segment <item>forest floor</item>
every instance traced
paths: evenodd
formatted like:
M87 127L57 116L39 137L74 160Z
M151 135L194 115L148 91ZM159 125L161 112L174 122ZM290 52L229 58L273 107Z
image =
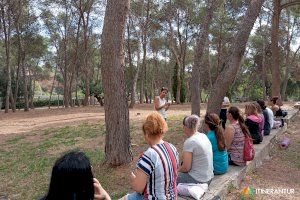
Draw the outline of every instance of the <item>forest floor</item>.
M103 164L104 158L105 133L104 114L103 107L93 106L83 108L55 109L36 109L29 112L19 111L12 113L5 114L1 110L0 118L0 196L9 196L10 199L36 199L46 193L49 183L51 173L51 169L56 159L61 156L64 152L74 149L79 149L84 151L91 159L95 176L99 179L104 188L111 194L112 199L116 199L130 191L129 174L134 167L139 155L148 148L144 140L141 128L142 122L149 113L153 111L153 105L147 104L142 105L137 105L135 109L130 110L130 120L131 140L133 145L132 149L134 157L133 162L127 166L115 167L111 167ZM190 113L190 104L183 105L172 105L168 113L168 122L169 130L164 139L170 142L176 146L181 153L184 140L182 133L182 118ZM288 110L294 103L284 104ZM236 104L237 107L243 108L245 104ZM200 107L204 108L207 106L203 103ZM203 116L206 110L200 110Z

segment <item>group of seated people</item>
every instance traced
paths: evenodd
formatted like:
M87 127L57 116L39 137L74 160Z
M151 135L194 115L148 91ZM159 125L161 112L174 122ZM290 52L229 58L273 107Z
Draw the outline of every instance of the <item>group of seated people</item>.
M246 162L243 156L244 145L246 136L252 137L253 143L258 144L263 140L263 136L270 134L270 130L274 127L274 116L272 111L266 107L264 101L246 104L245 109L246 120L241 114L239 108L235 107L228 108L227 113L227 118L229 122L224 129L222 126L222 122L217 114L213 113L206 114L204 120L204 126L205 134L198 131L200 124L200 118L196 115L192 115L188 116L183 119L183 132L186 138L183 146L182 163L179 162L179 154L175 146L163 140L164 136L168 129L167 123L159 113L155 112L148 115L142 127L145 140L149 146L147 150L141 155L136 165L136 169L130 174L130 182L134 193L125 195L122 199L134 200L155 199L177 199L178 194L177 189L178 184L210 184L214 175L218 175L225 174L228 170L228 165L245 166ZM66 154L56 162L53 168L48 194L42 200L67 199L78 199L87 200L94 199L98 200L103 199L110 199L108 193L103 189L98 180L93 177L90 161L84 153L76 151Z

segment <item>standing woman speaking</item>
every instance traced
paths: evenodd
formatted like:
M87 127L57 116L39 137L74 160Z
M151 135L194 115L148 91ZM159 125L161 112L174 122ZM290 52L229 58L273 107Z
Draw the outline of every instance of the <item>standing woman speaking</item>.
M154 104L154 106L155 110L159 112L166 121L167 117L166 111L169 109L170 105L165 98L168 93L168 89L164 87L162 87L160 91L160 95L155 97Z

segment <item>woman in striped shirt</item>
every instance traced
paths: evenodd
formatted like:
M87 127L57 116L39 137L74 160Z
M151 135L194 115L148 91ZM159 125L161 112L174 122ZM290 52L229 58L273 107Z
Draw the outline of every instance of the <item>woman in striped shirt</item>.
M237 107L230 107L228 110L227 114L227 118L230 122L230 124L226 127L225 132L224 134L229 156L229 164L232 165L240 166L244 166L246 165L246 161L244 159L244 154L243 156L244 149L245 137L246 133L249 137L251 137L248 129L246 125L245 124L244 118L241 116L240 111Z
M131 181L132 189L136 192L125 196L124 199L133 200L158 199L163 200L170 200L177 199L176 178L177 180L178 153L175 147L171 144L163 140L163 136L166 132L168 128L166 122L159 113L152 113L147 117L146 121L143 125L143 129L145 140L150 146L142 155L139 160L135 172L132 172L130 177Z

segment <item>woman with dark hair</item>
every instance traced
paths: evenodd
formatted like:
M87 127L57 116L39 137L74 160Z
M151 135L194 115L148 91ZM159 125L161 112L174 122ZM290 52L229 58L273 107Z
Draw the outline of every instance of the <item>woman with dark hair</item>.
M270 121L268 111L267 111L265 103L263 100L258 100L257 102L259 105L262 111L262 113L264 117L264 126L263 130L265 131L263 131L264 135L269 135L272 127L271 128Z
M198 132L198 130L200 123L200 118L196 115L191 115L184 118L183 123L184 134L188 137L184 143L183 148L183 160L182 164L179 169L177 184L182 183L192 183L196 184L201 183L206 183L209 185L214 175L213 172L213 159L212 146L208 138L205 134Z
M224 134L222 126L221 121L218 115L214 113L209 113L211 114L206 114L205 119L205 124L204 128L207 133L207 136L210 141L212 145L213 154L213 158L214 174L218 175L226 173L228 170L228 153L227 153L225 141Z
M272 110L275 117L284 117L288 114L287 111L283 111L281 108L282 104L283 105L280 97L276 96L274 97L270 100L271 111ZM284 121L285 120L281 119L281 125L280 125L281 127L284 126Z
M246 118L245 123L248 128L249 131L254 144L258 144L262 142L263 138L260 128L260 124L262 121L262 120L259 116L256 105L254 103L250 103L245 106L245 113L247 117Z
M169 108L171 104L165 99L168 93L168 89L164 87L162 87L160 91L160 92L159 96L156 96L154 100L154 106L155 110L161 114L165 120L167 120L167 116L166 112Z
M244 166L246 165L246 161L244 159L244 154L243 156L245 140L245 135L247 135L251 137L248 129L246 125L245 126L244 118L241 116L240 111L237 107L229 107L227 115L227 119L229 120L230 124L226 127L224 135L225 135L226 146L228 151L229 156L229 164L231 165Z
M89 158L82 152L78 151L73 151L66 154L57 160L53 167L49 189L48 194L40 200L101 200L105 199L110 200L108 193L104 190L97 179L93 178L92 170Z

